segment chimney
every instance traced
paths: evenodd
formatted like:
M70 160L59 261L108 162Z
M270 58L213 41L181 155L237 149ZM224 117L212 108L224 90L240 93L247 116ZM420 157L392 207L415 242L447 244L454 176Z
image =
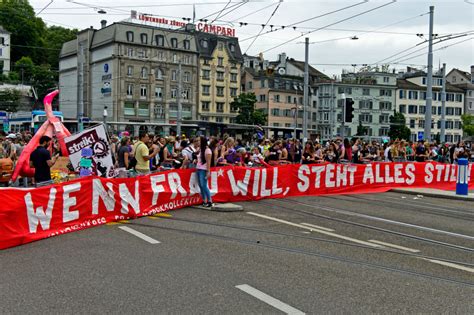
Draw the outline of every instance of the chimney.
M105 28L107 24L107 21L105 20L101 20L100 24L101 22L101 28Z
M474 84L474 65L471 65L471 83Z

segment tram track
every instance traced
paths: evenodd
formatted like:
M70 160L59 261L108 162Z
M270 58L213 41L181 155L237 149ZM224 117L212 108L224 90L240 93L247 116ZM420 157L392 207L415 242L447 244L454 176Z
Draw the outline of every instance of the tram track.
M226 236L213 233L193 231L183 229L146 224L135 222L134 223L130 223L130 225L176 232L189 235L216 239L238 243L255 247L266 248L290 253L322 258L345 263L392 272L433 280L456 284L474 288L474 282L462 281L462 280L438 276L400 268L358 260L351 259L339 256L301 249L276 245L259 241L252 241L240 238L230 236Z

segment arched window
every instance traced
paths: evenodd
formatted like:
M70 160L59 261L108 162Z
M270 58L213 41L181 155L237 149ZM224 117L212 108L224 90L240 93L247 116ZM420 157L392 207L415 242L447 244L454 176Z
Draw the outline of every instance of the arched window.
M142 67L141 72L141 77L144 79L146 79L148 75L148 69L146 67Z
M134 33L131 31L127 31L126 33L126 37L128 42L133 42L134 40Z
M164 79L163 78L163 73L161 69L160 68L156 68L155 71L155 79L160 80Z

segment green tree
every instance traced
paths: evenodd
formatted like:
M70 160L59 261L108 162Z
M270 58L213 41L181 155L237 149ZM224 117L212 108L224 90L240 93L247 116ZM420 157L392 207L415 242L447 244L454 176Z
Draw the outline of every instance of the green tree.
M20 101L21 95L20 91L15 89L7 89L0 91L0 110L5 111L14 112L16 111Z
M49 64L52 68L58 69L59 65L59 56L62 45L66 42L75 39L78 32L78 29L69 29L58 26L51 26L46 29L45 42L47 43L47 47L45 47L45 54L46 58L42 63Z
M27 0L2 0L0 3L0 24L5 29L11 33L11 43L6 43L11 46L11 52L12 62L15 62L24 56L30 56L33 61L39 64L45 61L44 51L35 47L45 47L44 37L46 28L45 24L41 18L36 17L33 9Z
M406 121L405 117L402 113L394 111L394 114L389 117L390 125L389 133L388 134L391 139L400 139L409 140L410 138L411 133L410 129L406 126Z
M31 83L32 81L35 65L30 57L24 57L26 56L19 58L19 60L15 62L14 70L18 75L22 83Z
M236 122L240 124L259 125L266 125L266 117L263 110L255 108L255 104L257 100L254 93L242 93L231 103L231 107L236 110L237 110L239 114L236 118Z
M357 134L355 135L360 136L362 136L367 135L368 131L368 127L364 126L363 126L361 121L359 121L359 124L357 128Z
M465 114L461 116L462 122L462 128L466 135L470 136L474 136L474 115L469 114Z

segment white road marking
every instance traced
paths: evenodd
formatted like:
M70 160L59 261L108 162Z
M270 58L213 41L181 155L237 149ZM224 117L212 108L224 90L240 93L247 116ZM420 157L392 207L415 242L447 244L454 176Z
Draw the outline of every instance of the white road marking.
M410 252L416 253L420 252L420 250L414 249L409 248L397 245L376 240L370 240L368 241L374 243L388 247L392 247L393 248L402 250Z
M334 232L335 230L328 228L322 227L320 226L307 223L301 223L301 225L303 225L316 228L319 229L330 232Z
M127 232L152 244L159 244L160 242L146 235L131 228L126 226L119 226L119 230L120 229Z
M474 240L474 236L467 235L440 230L432 228L411 224L403 222L386 219L363 214L350 212L342 210L333 209L322 206L315 206L307 204L303 204L305 206L326 211L344 214L351 216L355 216L370 219L387 223L409 227L415 228L432 232L442 234L458 237Z
M270 296L265 293L254 288L246 284L238 285L235 287L250 295L281 311L287 314L292 314L296 315L305 314L305 313L279 300Z
M259 214L252 212L247 212L248 214L256 216L262 218L285 224L308 230L319 233L323 234L337 238L342 239L360 244L373 247L378 247L376 248L382 247L382 246L368 242L348 237L334 233L310 227L284 220L273 217L268 216Z
M472 268L466 267L461 265L448 262L431 259L421 258L423 259L433 263L449 267L465 271L472 273L474 273L474 268Z

